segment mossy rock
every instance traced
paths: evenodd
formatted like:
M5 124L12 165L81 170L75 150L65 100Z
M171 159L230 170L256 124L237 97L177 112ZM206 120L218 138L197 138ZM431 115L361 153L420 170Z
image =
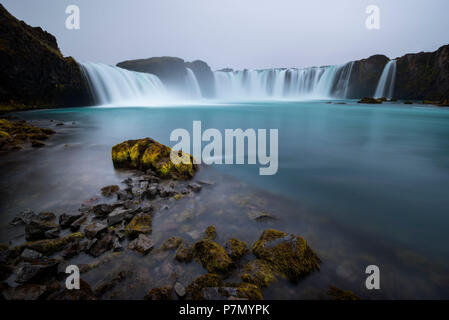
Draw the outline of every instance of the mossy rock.
M343 290L334 286L329 286L328 293L329 296L331 296L332 300L361 300L360 297L359 297L349 290Z
M204 239L213 240L211 241L215 240L217 234L215 226L211 225L207 227L204 234Z
M125 233L129 238L133 239L139 236L139 234L146 234L151 233L152 229L152 219L150 215L145 213L141 213L137 215L136 215L125 228Z
M163 250L174 250L176 249L182 244L183 240L179 237L178 237L175 236L168 239L161 245L160 249Z
M169 157L172 149L150 138L135 140L129 140L116 145L112 149L112 159L113 163L116 168L121 168L136 169L145 171L150 169L157 173L162 178L168 178L185 180L193 177L197 169L197 165L193 163L193 156L179 151L178 155L182 157L183 161L178 164L174 164ZM182 162L188 162L186 164Z
M237 294L239 298L251 300L263 300L263 296L261 290L257 285L249 283L244 282L240 284L239 284L237 288Z
M229 256L224 248L215 242L211 240L200 240L194 244L193 249L193 253L195 260L202 264L203 267L207 269L211 273L227 273L235 266L232 260Z
M180 262L188 263L192 261L193 257L193 249L191 244L185 243L181 243L177 250L175 255L175 259Z
M204 300L203 290L204 288L215 287L221 287L223 283L219 275L213 273L209 273L195 279L186 289L186 296L188 300Z
M243 267L243 273L241 277L244 282L255 284L259 287L268 287L269 285L277 280L277 273L274 269L269 263L265 261L260 259L255 260L251 261Z
M172 300L172 296L173 288L169 286L165 286L167 287L154 288L152 289L145 295L144 300Z
M64 249L67 244L84 238L84 236L81 232L77 232L66 236L62 238L41 240L31 242L27 242L15 248L18 252L22 252L26 248L37 251L43 254L47 255L55 253Z
M273 270L285 275L293 282L297 282L310 273L320 269L319 265L321 261L316 254L308 245L304 238L293 234L289 235L283 232L276 230L270 229L263 232L258 241L256 241L252 247L253 252L258 258L267 262Z
M246 243L237 239L233 238L231 238L226 242L225 247L226 250L228 254L233 261L236 261L240 259L249 251Z

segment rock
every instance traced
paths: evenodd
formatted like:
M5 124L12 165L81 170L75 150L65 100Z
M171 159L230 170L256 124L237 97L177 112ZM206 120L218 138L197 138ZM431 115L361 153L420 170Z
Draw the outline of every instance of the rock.
M110 197L112 196L120 190L120 187L117 185L108 185L110 186L106 186L101 189L101 192L104 197Z
M136 211L131 209L116 208L109 214L107 219L109 227L110 226L112 226L125 220L133 216L131 216L131 214Z
M186 293L186 289L185 288L181 283L177 282L176 282L174 286L174 289L176 293L180 298L184 297Z
M234 286L216 287L209 287L203 289L203 295L205 300L262 300L263 298L260 288L253 284L247 283L242 283Z
M80 289L78 290L67 290L65 287L52 294L47 297L47 300L95 300L97 299L88 283L82 279L80 279Z
M28 209L26 209L17 215L10 223L12 225L18 225L23 224L28 225L32 220L37 218L37 215L32 211Z
M263 296L261 291L259 287L253 284L243 282L237 286L237 297L241 299L256 300L263 300Z
M87 214L83 215L72 223L70 226L71 231L74 232L79 230L81 226L87 219Z
M47 231L46 231L44 235L46 239L55 239L59 237L60 230L58 229L60 228L54 228L52 229L51 229Z
M226 273L231 270L234 266L233 262L226 252L224 248L215 242L210 240L200 240L194 244L193 248L193 252L194 258L198 261L211 273Z
M56 217L54 213L50 212L42 212L38 214L37 218L40 220L47 221L51 222L55 220Z
M35 140L31 140L31 146L34 148L40 148L45 146L45 143L41 141Z
M266 212L258 210L253 210L248 212L248 217L252 220L259 222L262 222L271 220L275 220L276 218L270 214Z
M404 104L410 105L414 103L410 101L404 101Z
M193 177L197 169L197 165L193 163L193 157L185 153L180 153L184 160L188 161L187 165L182 162L178 164L173 164L170 159L171 148L165 146L150 138L145 138L138 140L129 140L117 145L112 148L112 158L115 168L124 168L144 170L152 169L162 178L185 179L189 179Z
M258 259L251 261L243 267L243 273L241 277L244 282L255 284L259 287L267 287L273 282L277 280L277 273L273 269L271 265L265 261Z
M89 250L89 254L90 254L95 257L98 257L107 251L111 249L112 249L114 239L112 235L108 234L107 234L103 236L103 238L97 241L92 244Z
M20 283L26 283L35 280L40 281L53 273L57 270L58 261L53 259L43 259L34 263L26 262L19 263L16 268L14 272L16 275L15 282Z
M86 226L84 230L85 236L89 239L98 238L100 237L102 233L106 232L108 229L108 227L101 223L95 222Z
M93 206L93 208L92 209L95 215L100 218L104 217L113 211L113 206L108 204L100 204Z
M51 222L37 219L33 219L26 227L25 230L26 236L26 240L29 241L45 239L48 235L45 233L48 231L54 229L58 230L57 234L58 232L59 234L59 226ZM49 238L55 238L53 237L48 237Z
M186 300L204 300L205 298L203 293L203 289L213 287L222 287L222 280L217 274L209 273L199 277L194 280L186 289Z
M114 237L113 246L113 251L116 252L121 251L123 248L121 244L120 243L119 239L116 237L115 239Z
M237 261L243 257L249 251L246 243L237 239L234 238L230 238L226 243L224 248L230 257L233 261Z
M102 283L95 288L94 292L97 297L101 297L102 296L107 292L111 290L118 284L124 280L125 280L128 275L129 274L125 271L121 271L116 275L115 275L113 279L111 281L107 281Z
M165 198L170 197L176 194L176 191L170 186L159 186L158 191L160 197Z
M138 237L129 243L128 249L133 250L140 253L144 255L148 253L153 247L153 245L151 241L148 237L141 233Z
M152 223L152 220L150 215L146 213L141 213L137 215L136 215L125 228L125 233L128 237L132 239L136 238L140 234L146 234L151 233L152 229L151 227Z
M338 288L334 286L329 286L328 293L329 296L331 296L332 300L361 300L360 298L351 291L347 290L343 290Z
M172 288L167 286L168 287L154 288L152 289L145 295L144 300L172 300L172 293L173 289Z
M188 188L190 188L193 192L197 192L201 191L202 187L200 184L194 182L189 184L188 183Z
M78 233L73 233L62 238L56 239L52 239L40 240L32 242L27 242L15 248L17 251L21 252L26 248L37 251L45 255L49 255L57 252L63 250L66 245L74 241L80 240L84 237L82 233L76 232Z
M80 250L81 252L83 248L81 248L80 243L80 241L74 241L70 243L69 243L61 253L61 255L65 260L70 259L74 257L79 254Z
M382 104L382 102L386 100L385 98L385 100L381 98L375 98L365 97L361 99L358 103L367 104Z
M26 284L13 288L9 288L2 292L3 295L6 300L21 300L19 301L28 300L42 300L44 299L54 292L60 289L60 284L56 281L54 281L44 285L36 284Z
M175 259L180 262L182 262L189 263L193 258L193 249L191 244L185 243L181 243L177 250L175 255Z
M272 229L268 229L263 232L259 239L253 244L252 249L253 253L259 258L267 262L273 270L285 275L293 282L297 282L310 273L320 269L319 265L321 261L312 249L308 246L306 242L302 237L294 235L289 235L286 233Z
M59 224L62 230L70 227L70 225L78 219L82 217L82 214L69 215L67 214L61 214L59 217Z
M37 260L43 257L44 256L40 253L36 251L28 249L24 249L21 255L21 259L22 258L26 260Z
M216 236L216 230L215 226L211 225L206 228L205 233L203 238L209 240L215 240Z
M182 243L182 239L179 237L178 237L175 236L168 239L161 245L161 249L164 250L174 250L178 248Z

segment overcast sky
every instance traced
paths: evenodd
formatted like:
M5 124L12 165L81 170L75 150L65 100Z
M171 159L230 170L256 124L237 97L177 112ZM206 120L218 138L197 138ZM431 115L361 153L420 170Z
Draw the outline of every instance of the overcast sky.
M81 61L91 61L112 64L125 60L158 56L178 56L188 61L198 59L205 60L214 70L225 67L240 68L287 67L338 64L380 53L393 58L410 52L433 51L442 45L449 44L449 1L444 0L279 0L0 0L3 5L15 16L33 26L39 26L56 36L63 54L72 56ZM67 30L65 26L65 8L71 4L79 5L81 15L81 30ZM365 10L368 5L377 5L380 9L380 30L368 30L365 26L366 15Z

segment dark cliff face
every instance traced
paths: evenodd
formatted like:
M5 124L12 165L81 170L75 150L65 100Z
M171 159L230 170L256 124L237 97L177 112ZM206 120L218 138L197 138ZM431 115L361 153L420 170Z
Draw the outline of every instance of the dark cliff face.
M410 99L443 100L449 98L449 45L445 45L434 52L424 52L413 54L407 54L397 59L397 70L394 97L400 99Z
M370 97L374 95L379 79L385 66L390 59L383 55L375 55L365 59L359 60L354 62L349 83L348 92L348 98Z
M0 4L0 104L10 105L19 104L42 107L64 107L90 105L90 98L80 68L74 59L70 57L64 58L59 50L55 37L38 27L32 27L12 16L4 7Z
M209 66L205 62L198 60L191 62L186 62L182 59L174 57L155 57L147 59L142 59L126 61L118 63L117 66L128 70L140 72L150 73L155 75L169 88L182 91L186 86L187 68L191 69L197 78L203 97L213 97L215 92L214 76Z

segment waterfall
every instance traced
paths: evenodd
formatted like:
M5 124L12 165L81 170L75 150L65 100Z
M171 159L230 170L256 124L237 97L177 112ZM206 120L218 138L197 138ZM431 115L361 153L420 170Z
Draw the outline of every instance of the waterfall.
M152 102L156 102L167 98L167 93L164 86L158 77L150 74L134 72L104 64L87 62L79 64L91 90L91 92L97 105L131 103L138 104Z
M198 82L194 73L190 68L186 68L187 71L186 80L187 93L191 95L191 98L199 99L202 97L201 94L201 90Z
M214 71L217 98L222 99L262 99L301 98L326 99L331 97L346 98L353 62L339 66L316 67L297 69L299 68L293 68L254 70L224 71Z
M390 60L385 66L383 70L376 89L374 96L374 98L378 98L385 97L389 99L393 98L395 80L396 76L396 60Z

